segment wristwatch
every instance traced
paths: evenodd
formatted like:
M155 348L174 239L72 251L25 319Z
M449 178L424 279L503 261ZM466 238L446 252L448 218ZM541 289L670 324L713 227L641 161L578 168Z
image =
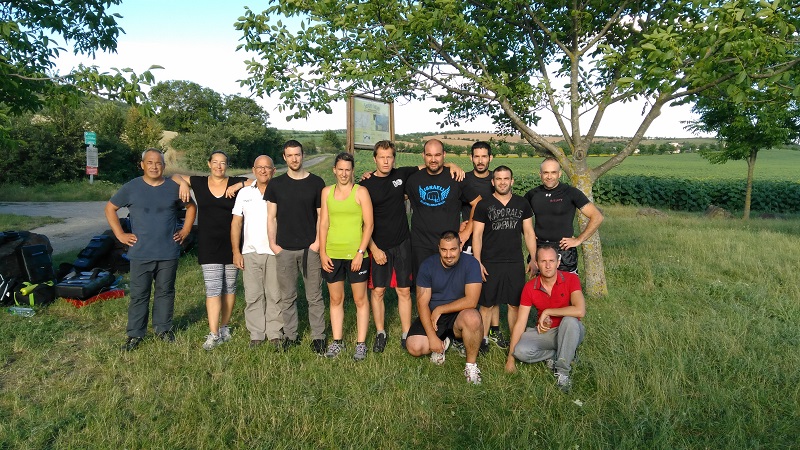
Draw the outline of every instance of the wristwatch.
M358 248L357 253L359 253L363 255L365 254L365 251L361 249L359 249Z

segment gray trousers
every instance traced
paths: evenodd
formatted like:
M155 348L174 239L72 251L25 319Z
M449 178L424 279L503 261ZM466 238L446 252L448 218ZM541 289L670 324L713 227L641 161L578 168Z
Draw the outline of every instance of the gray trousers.
M321 263L319 254L308 249L302 250L288 250L284 249L276 256L278 279L281 296L280 302L283 319L283 336L291 341L298 338L298 315L296 302L297 296L297 281L298 273L302 273L305 290L305 295L308 305L309 322L312 339L325 339L325 307L322 295Z
M250 340L278 339L282 338L283 319L279 303L281 298L277 274L277 261L274 255L251 252L243 255L244 262L243 279L246 305L244 310L246 326L250 333Z
M153 327L156 335L172 329L172 320L174 311L175 283L178 261L178 260L147 261L130 260L130 301L128 311L127 333L128 337L138 337L142 338L146 335L151 287L154 287L152 314Z
M524 332L514 350L514 358L526 363L533 363L550 359L554 359L556 370L565 374L569 373L571 363L575 356L578 345L582 342L585 335L585 329L581 321L573 317L563 317L558 327L549 330L545 333L541 334L534 328Z

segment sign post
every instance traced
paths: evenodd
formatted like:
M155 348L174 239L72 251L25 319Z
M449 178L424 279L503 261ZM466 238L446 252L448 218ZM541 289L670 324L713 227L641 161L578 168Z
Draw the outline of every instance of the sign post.
M99 161L98 150L96 146L96 133L87 131L84 134L84 142L87 146L86 155L86 172L90 177L89 182L93 185L93 176L98 174Z

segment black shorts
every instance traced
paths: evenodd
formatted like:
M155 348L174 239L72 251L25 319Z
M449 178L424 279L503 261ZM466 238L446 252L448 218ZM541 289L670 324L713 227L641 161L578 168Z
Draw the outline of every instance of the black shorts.
M333 272L328 272L322 269L322 278L328 283L333 283L345 280L345 277L351 284L365 282L369 279L369 265L367 260L362 261L361 269L357 272L350 271L351 260L339 259L332 259L334 267Z
M436 333L439 338L443 339L446 337L454 337L453 329L457 318L460 312L455 312L441 315L438 320ZM426 335L426 332L419 317L417 317L412 323L408 332L408 336L421 335Z
M572 272L577 274L578 264L578 253L575 247L565 250L560 249L558 242L545 241L537 241L537 248L545 248L543 247L554 248L557 252L560 259L558 270L568 272Z
M488 274L482 288L479 300L479 306L491 307L503 304L507 304L513 306L519 306L521 294L525 284L525 266L523 262L511 263L488 263L484 262L483 264Z
M423 261L429 257L438 254L438 248L432 249L427 248L423 247L412 247L412 265L413 263L412 274L413 278L415 281L420 267Z
M370 288L407 288L412 286L412 271L411 248L410 239L406 239L403 243L385 251L387 262L382 265L376 263L372 257L370 259Z

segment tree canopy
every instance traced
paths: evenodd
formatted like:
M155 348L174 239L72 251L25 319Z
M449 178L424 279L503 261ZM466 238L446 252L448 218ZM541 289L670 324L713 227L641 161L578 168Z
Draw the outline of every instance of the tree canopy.
M517 130L531 145L556 156L573 183L591 197L592 182L631 154L663 107L724 83L735 97L738 86L757 84L767 89L779 83L791 84L800 59L787 49L796 47L800 8L792 3L766 0L676 1L645 0L612 2L591 0L581 2L497 0L368 1L331 0L322 2L303 0L277 0L263 12L246 11L236 24L245 37L241 47L258 55L248 62L249 78L242 82L259 95L279 94L284 108L296 110L292 117L305 117L311 110L330 111L330 103L354 93L371 93L388 99L433 97L441 103L445 125L462 123L484 114L493 118L500 131ZM587 167L585 157L599 127L611 105L639 99L646 102L639 127L624 149L594 169ZM583 245L589 295L603 295L606 291L599 237L597 233ZM553 114L572 154L546 141L535 126L542 114ZM299 29L289 29L284 18L299 18ZM581 128L581 116L589 118L589 129ZM765 55L787 55L778 61ZM800 87L791 88L800 98Z
M0 2L0 132L6 131L9 115L18 115L25 112L37 111L50 102L75 101L82 93L91 93L132 103L136 103L145 97L140 85L152 83L153 79L150 69L138 75L130 69L114 69L111 73L98 71L96 67L80 66L65 74L53 73L55 62L59 55L66 50L63 45L71 44L74 52L93 57L97 51L115 52L119 33L124 32L117 22L119 15L108 12L109 7L119 4L121 0L56 1L50 0L13 0Z
M747 102L733 101L723 92L716 95L713 90L700 96L692 109L700 116L688 128L697 131L714 133L722 145L717 149L701 151L701 155L712 163L721 164L731 160L746 160L748 168L743 218L749 219L755 163L759 151L790 143L800 137L800 105L788 95L769 96L752 89Z

